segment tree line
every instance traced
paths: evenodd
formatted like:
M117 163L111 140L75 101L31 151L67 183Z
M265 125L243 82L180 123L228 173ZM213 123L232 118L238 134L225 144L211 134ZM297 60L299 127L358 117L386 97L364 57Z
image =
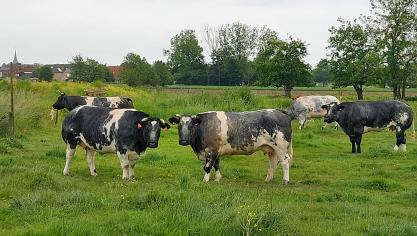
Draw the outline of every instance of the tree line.
M121 65L121 81L131 86L160 86L173 84L196 85L219 85L224 86L251 85L283 87L286 95L290 97L293 86L311 86L318 84L340 87L352 86L356 91L358 99L363 99L364 86L374 85L392 88L394 99L405 99L405 88L416 85L417 63L417 0L370 0L371 6L370 15L360 17L351 21L338 18L338 24L329 29L330 35L327 48L328 56L324 58L313 68L304 60L308 54L306 42L293 37L281 38L277 32L265 26L258 28L237 22L216 27L205 25L199 33L191 29L184 30L171 38L169 48L162 51L167 58L167 62L159 61L151 63L137 53L127 53ZM95 80L113 81L114 78L106 66L88 58L84 60L81 56L77 56L70 62L71 79L91 82Z

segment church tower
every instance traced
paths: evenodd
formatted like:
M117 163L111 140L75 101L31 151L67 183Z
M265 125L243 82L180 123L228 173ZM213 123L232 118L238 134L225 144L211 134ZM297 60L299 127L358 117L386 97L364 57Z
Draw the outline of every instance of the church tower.
M13 64L15 65L19 64L16 53L16 49L14 55Z

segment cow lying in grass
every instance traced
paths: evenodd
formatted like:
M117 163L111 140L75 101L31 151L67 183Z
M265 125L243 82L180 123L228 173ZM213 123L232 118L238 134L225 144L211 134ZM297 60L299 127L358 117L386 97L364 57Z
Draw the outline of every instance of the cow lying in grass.
M216 172L215 180L219 181L221 177L220 168L220 157L224 155L233 155L238 154L249 155L261 149L269 158L270 164L267 176L265 181L272 180L276 169L278 161L280 161L283 169L283 181L286 185L289 181L289 165L293 155L292 140L291 120L289 116L280 110L272 109L247 112L221 112L223 111L202 113L196 116L182 115L175 115L168 120L173 124L178 124L179 142L180 145L190 145L197 155L198 159L205 161L204 168L205 174L203 181L209 181L211 170L213 166Z
M70 112L63 122L62 129L62 137L67 145L66 154L66 162L63 174L68 175L71 162L74 156L77 144L86 149L86 157L91 175L96 176L97 174L94 161L96 152L107 153L117 153L123 172L123 179L134 178L134 168L136 161L145 151L147 147L153 148L157 148L161 129L169 129L170 125L166 123L160 118L151 117L146 113L132 109L117 109L87 106L80 106Z
M363 101L338 103L332 103L327 105L323 105L323 107L327 112L323 120L328 123L337 122L349 137L352 147L352 153L361 153L361 142L363 133L380 130L385 128L389 128L396 131L396 144L394 147L395 152L399 149L405 152L406 150L406 137L405 132L413 123L413 112L410 106L400 101L391 100L393 101ZM414 133L414 126L413 128L413 135Z

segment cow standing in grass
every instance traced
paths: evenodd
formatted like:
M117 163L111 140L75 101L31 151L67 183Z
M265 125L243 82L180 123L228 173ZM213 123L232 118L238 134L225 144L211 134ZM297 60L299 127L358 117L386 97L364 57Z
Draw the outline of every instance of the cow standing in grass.
M74 109L78 106L84 105L93 106L103 107L116 108L121 108L125 109L129 108L133 108L133 102L130 98L124 97L100 97L78 96L69 96L64 93L61 93L56 102L53 104L52 108L59 110L66 108L70 111Z
M305 128L306 124L308 118L322 118L326 114L326 110L322 109L322 106L327 104L334 103L340 104L339 100L333 96L319 96L315 95L313 96L305 96L299 97L295 100L292 103L288 109L288 114L294 119L298 119L299 123L299 129ZM322 129L326 128L326 123L323 123ZM337 124L336 122L335 128L337 128Z
M280 161L283 169L283 181L286 185L289 181L289 167L293 154L292 141L291 118L286 114L280 110L274 109L245 112L221 112L223 111L202 113L196 116L182 115L175 115L168 120L173 124L178 124L179 142L180 145L190 145L197 155L198 159L205 161L204 168L205 174L203 181L208 182L213 165L216 172L215 180L219 181L221 177L220 168L220 157L226 155L249 155L261 149L269 158L270 164L267 176L265 181L272 181L276 169L278 161Z
M338 103L332 103L327 105L323 105L323 107L327 112L323 120L328 123L337 122L342 128L345 133L349 136L352 147L352 153L361 153L361 146L362 134L371 131L381 130L385 128L389 128L396 131L396 144L393 149L396 150L406 151L406 137L405 132L410 126L414 124L413 119L413 112L410 106L400 101L393 100L389 101L363 101ZM413 135L414 133L414 126L413 128Z
M63 139L67 145L66 154L66 162L63 174L68 175L71 162L74 156L77 144L85 149L87 162L92 176L96 176L97 174L94 161L96 152L107 153L117 153L123 172L123 179L134 178L134 168L136 161L145 151L147 147L153 148L157 148L161 128L166 129L170 128L169 124L165 123L162 119L151 117L146 113L132 109L117 109L87 106L80 106L70 112L63 122L62 129L62 135Z

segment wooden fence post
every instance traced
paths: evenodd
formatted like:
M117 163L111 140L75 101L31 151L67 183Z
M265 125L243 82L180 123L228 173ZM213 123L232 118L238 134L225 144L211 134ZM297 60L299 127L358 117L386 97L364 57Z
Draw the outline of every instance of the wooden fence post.
M10 88L11 100L11 109L9 114L10 130L10 135L14 136L15 132L15 122L14 103L14 78L15 74L13 66L13 63L10 63L10 82L11 90Z

